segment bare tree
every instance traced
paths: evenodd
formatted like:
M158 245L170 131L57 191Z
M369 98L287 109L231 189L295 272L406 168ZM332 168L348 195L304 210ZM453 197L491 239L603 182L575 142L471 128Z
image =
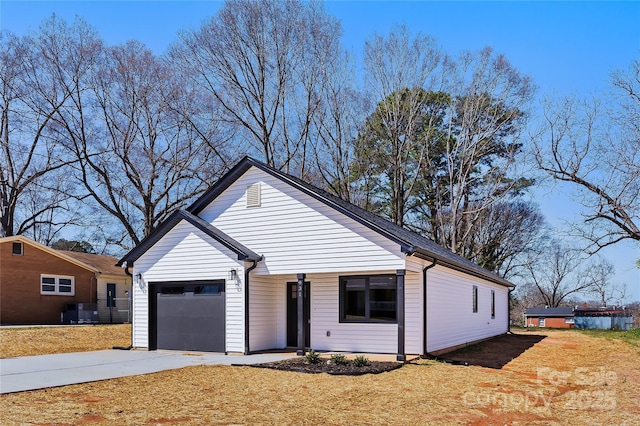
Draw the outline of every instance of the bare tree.
M367 103L365 97L356 89L355 78L355 71L349 55L345 53L340 57L333 61L327 75L327 80L322 94L322 100L316 114L313 118L313 133L318 136L312 143L314 157L315 161L314 174L318 176L315 182L340 198L362 206L362 199L365 195L360 193L353 183L353 170L356 163L355 141L361 124L366 113Z
M574 98L566 98L560 101L549 101L544 105L543 128L532 136L537 161L540 168L556 180L571 183L576 191L576 201L583 206L584 226L577 226L575 232L590 242L589 252L594 253L605 247L626 239L640 241L640 58L632 64L629 72L616 72L613 76L614 92L607 97L608 108L604 108L600 100L581 101Z
M387 36L375 35L366 43L364 55L365 83L369 97L378 106L365 123L358 139L357 153L358 169L357 175L363 182L363 191L379 194L378 199L365 207L388 216L393 223L403 226L409 209L409 201L415 194L414 190L422 169L430 166L427 162L427 155L431 130L435 129L440 116L429 112L436 103L432 92L442 83L436 77L435 71L440 65L441 53L432 38L418 34L414 37L406 27L402 26L391 31Z
M254 149L261 153L267 164L289 171L294 170L304 176L313 120L321 101L320 94L325 83L328 66L339 54L340 23L327 15L320 3L304 3L292 0L282 1L271 0L262 2L243 0L226 2L217 15L198 31L183 33L180 45L174 47L171 52L175 62L191 70L199 87L212 95L223 108L224 120L242 130Z
M596 295L601 306L608 306L613 300L620 305L626 296L626 285L622 283L615 284L611 281L615 274L615 269L613 265L604 258L600 258L591 263L584 273L584 278L590 286L590 294Z
M67 155L59 142L48 130L55 115L68 105L69 100L47 72L45 55L39 44L28 38L20 38L7 34L0 34L0 237L25 234L46 244L62 228L75 220L73 209L69 207L70 196L68 192L72 184L64 178L64 168L74 161ZM43 29L60 24L54 17L43 25Z
M592 282L584 277L584 272L579 269L582 260L580 251L566 246L556 241L552 241L541 251L541 255L533 255L526 266L528 274L527 278L537 289L545 304L551 307L557 307L567 301L569 296L587 292L591 290Z
M437 205L442 206L431 219L436 227L452 229L446 238L436 238L437 242L449 248L459 254L473 233L475 225L483 211L499 201L518 194L533 182L525 177L526 171L523 167L520 134L526 120L525 112L533 95L535 88L530 79L519 72L501 55L495 54L489 47L477 53L464 52L457 61L448 61L448 86L452 101L447 123L445 153L445 189L438 193Z
M522 201L501 201L482 210L467 243L463 248L462 256L474 261L481 266L506 278L510 278L523 273L527 260L532 254L539 255L539 242L544 230L544 218L535 205Z
M171 69L139 42L130 42L124 45L107 49L92 79L92 93L95 100L94 117L96 121L94 131L104 134L100 139L69 138L75 142L71 147L78 159L77 174L92 200L119 222L131 243L136 244L174 211L206 189L213 176L222 171L218 159L211 149L213 141L203 142L201 133L193 130L192 118L186 119L187 112L179 108L186 103L182 97L190 91L172 74ZM68 122L63 123L71 136L74 130Z

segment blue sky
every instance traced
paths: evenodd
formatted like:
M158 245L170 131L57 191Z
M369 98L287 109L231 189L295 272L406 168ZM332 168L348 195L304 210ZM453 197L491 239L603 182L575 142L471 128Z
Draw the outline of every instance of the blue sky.
M538 96L575 93L585 95L606 91L611 70L629 67L633 59L640 56L640 1L614 2L591 2L457 1L446 2L424 1L328 1L326 5L327 11L342 21L344 46L356 55L360 54L366 40L374 33L385 34L395 25L405 24L415 33L429 34L436 39L446 52L454 55L463 50L476 50L489 46L502 53L522 72L531 76L538 87ZM160 55L175 40L180 30L195 29L216 13L222 3L217 1L32 1L1 0L0 5L0 28L20 35L37 28L40 22L54 13L71 22L77 14L93 25L108 44L117 44L136 38ZM560 226L563 220L576 220L578 210L570 201L570 189L562 186L550 186L534 195L547 219L553 226ZM634 300L640 299L640 272L633 264L640 254L637 244L625 243L606 250L602 254L616 266L618 280L627 284Z

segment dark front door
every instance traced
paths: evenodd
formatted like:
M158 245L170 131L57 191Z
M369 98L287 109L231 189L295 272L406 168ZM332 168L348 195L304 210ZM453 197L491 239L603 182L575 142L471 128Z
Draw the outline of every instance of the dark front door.
M160 283L152 284L151 299L151 313L150 318L153 322L150 326L150 349L166 349L217 352L225 352L225 280L220 280L207 281Z
M297 347L298 343L297 342L298 313L297 302L297 282L289 282L287 285L287 346L292 347ZM310 347L310 307L309 286L309 282L304 282L303 290L304 298L303 309L304 313L305 335L305 347Z

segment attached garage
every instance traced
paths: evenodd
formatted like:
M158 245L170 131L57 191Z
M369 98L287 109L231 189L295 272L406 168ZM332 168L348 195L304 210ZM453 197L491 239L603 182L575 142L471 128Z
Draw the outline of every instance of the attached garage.
M151 349L161 349L216 352L225 352L225 280L214 280L212 281L175 282L160 282L150 283L150 298L151 316L156 320L151 322L150 343Z

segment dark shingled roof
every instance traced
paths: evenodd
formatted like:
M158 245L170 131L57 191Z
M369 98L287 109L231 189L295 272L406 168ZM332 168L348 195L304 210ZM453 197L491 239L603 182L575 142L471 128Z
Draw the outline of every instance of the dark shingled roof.
M573 307L557 307L553 308L537 307L532 307L534 308L529 308L525 311L525 315L530 316L544 317L565 316L573 316Z
M60 253L73 258L90 266L98 270L102 274L127 277L125 271L121 268L116 266L117 258L109 256L70 251L58 250Z
M250 157L245 157L237 164L223 177L187 209L196 216L232 184L253 166L285 182L375 231L400 245L403 252L428 260L435 260L438 264L479 277L504 286L514 287L510 282L466 259L440 246L434 242L415 233L405 229L385 219L305 182L300 179L277 170Z
M185 220L226 247L237 255L238 260L247 260L258 261L263 258L249 249L226 234L209 223L185 210L179 210L174 213L157 228L156 231L147 237L136 247L119 260L117 265L121 265L126 261L130 266L143 254L179 223L180 221Z

